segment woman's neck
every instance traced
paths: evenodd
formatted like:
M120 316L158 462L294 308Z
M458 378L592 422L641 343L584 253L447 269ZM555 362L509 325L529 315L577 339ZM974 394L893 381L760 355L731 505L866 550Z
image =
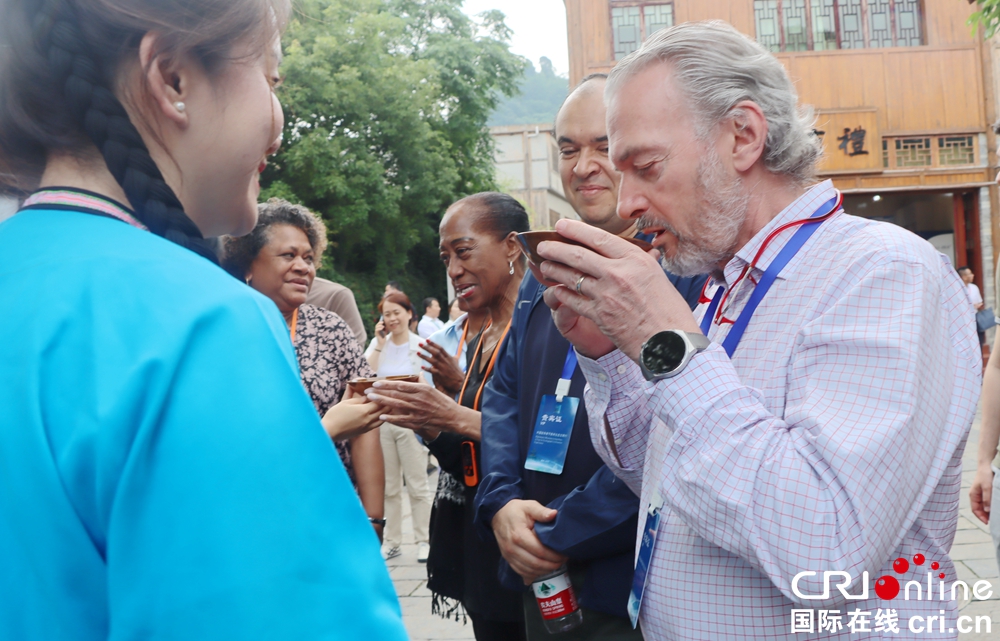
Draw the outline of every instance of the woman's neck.
M398 332L394 332L390 334L390 339L392 343L396 345L400 345L405 344L409 342L409 334L408 330Z
M495 300L489 307L491 320L490 334L498 334L502 333L511 319L515 304L519 287L523 276L523 270L518 266L515 274L511 276L510 282L504 293Z
M92 154L86 154L83 159L66 154L52 155L47 159L46 166L39 184L40 188L53 187L69 187L87 190L101 195L132 208L122 188L114 178L95 149Z
M474 336L480 334L488 324L490 320L490 314L489 307L468 312L465 322L468 328L468 336Z
M281 310L284 319L289 326L290 326L294 315L297 308L295 308L285 311L286 310Z

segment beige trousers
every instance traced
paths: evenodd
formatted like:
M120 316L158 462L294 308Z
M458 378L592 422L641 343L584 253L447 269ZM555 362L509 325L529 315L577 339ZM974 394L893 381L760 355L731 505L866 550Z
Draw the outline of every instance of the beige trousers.
M404 478L410 500L415 543L428 543L428 531L433 495L428 483L427 466L427 449L418 441L414 431L385 423L380 428L380 436L384 459L385 475L385 518L384 541L387 547L399 546L402 542L402 487Z

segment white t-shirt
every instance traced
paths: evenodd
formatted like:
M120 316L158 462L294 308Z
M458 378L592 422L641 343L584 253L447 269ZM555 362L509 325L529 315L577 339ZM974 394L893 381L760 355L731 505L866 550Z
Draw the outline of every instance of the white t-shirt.
M394 376L409 375L414 373L412 363L409 356L409 341L400 345L394 344L390 338L384 345L378 367L377 375L381 377L388 376Z

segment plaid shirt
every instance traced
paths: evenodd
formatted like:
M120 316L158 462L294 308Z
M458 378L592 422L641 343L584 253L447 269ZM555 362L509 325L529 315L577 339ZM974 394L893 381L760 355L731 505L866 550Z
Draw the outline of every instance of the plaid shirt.
M925 242L901 228L840 213L824 223L784 269L757 310L731 360L720 345L732 325L711 325L712 346L695 356L678 377L646 383L637 365L617 350L597 361L579 357L589 385L585 395L595 447L614 472L639 492L645 509L655 486L664 504L640 618L648 639L804 639L941 638L907 630L910 616L947 616L943 638L954 638L957 609L949 594L956 570L948 555L957 524L962 454L979 398L982 365L975 325L962 282L946 259ZM725 266L725 282L732 283L774 228L809 215L837 194L829 181L813 187L770 222ZM862 591L862 572L869 572L869 599L845 600L834 586L828 599L804 600L792 592L792 578L804 570L818 573L798 582L800 594L822 594L824 571L848 571L853 578L850 594ZM924 596L932 562L934 600L917 601L911 585L910 600L877 598L873 586L879 577L892 574L902 588L910 579L921 582ZM812 610L814 635L793 633L793 610ZM877 610L897 611L899 634L876 630ZM737 287L725 316L736 319L754 285ZM765 269L795 229L777 235L757 263ZM620 463L608 449L605 417L615 440ZM901 557L910 560L907 572L894 572L893 561ZM940 602L938 572L945 573L946 599ZM853 611L861 610L854 635L848 625ZM927 558L921 567L912 561L917 553ZM750 273L757 282L763 272L755 267Z

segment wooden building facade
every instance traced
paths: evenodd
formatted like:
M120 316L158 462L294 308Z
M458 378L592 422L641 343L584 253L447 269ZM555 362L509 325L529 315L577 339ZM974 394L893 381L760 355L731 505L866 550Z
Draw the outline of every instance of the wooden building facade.
M992 239L999 239L997 190L993 182L997 165L991 124L995 118L994 48L973 35L966 21L973 8L962 0L566 0L571 87L589 73L606 72L656 30L686 21L722 19L760 42L782 61L796 84L802 104L815 108L817 133L825 146L819 173L843 191L850 213L894 222L930 240L957 265L971 265L989 305L994 305L994 271L998 249Z

